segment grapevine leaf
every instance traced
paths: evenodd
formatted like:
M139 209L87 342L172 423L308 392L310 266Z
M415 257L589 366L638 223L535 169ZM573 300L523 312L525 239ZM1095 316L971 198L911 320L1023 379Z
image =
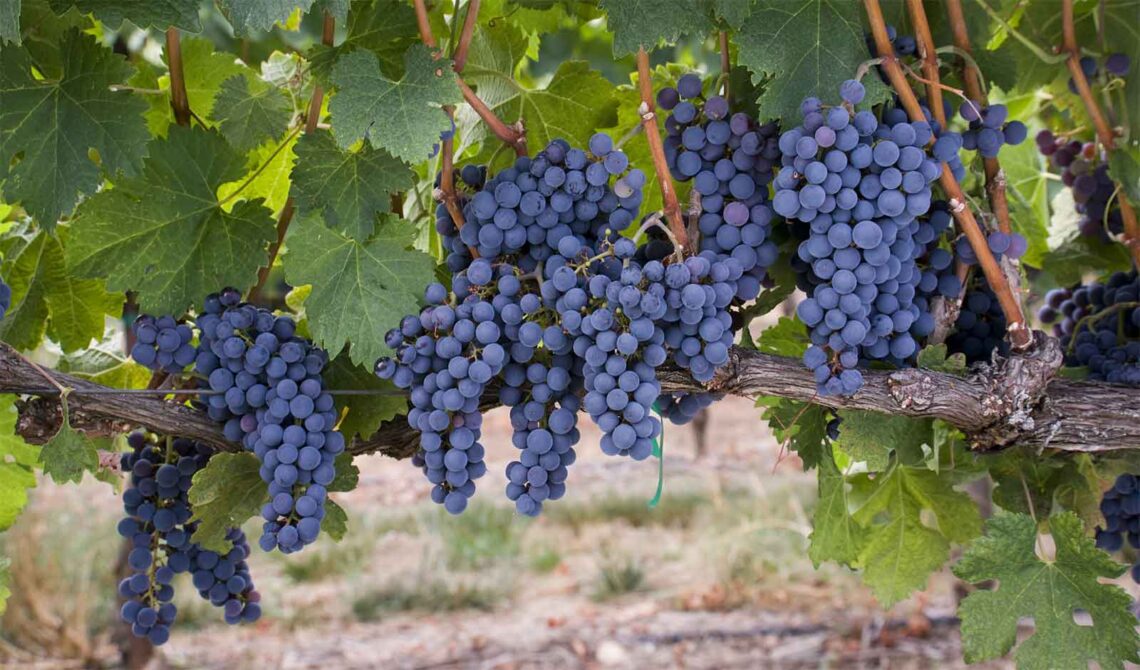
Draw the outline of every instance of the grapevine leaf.
M247 152L268 139L279 137L284 131L292 114L292 103L280 90L254 77L237 75L223 81L219 93L214 102L212 117L219 122L219 129L234 148L243 153Z
M1127 147L1110 152L1108 160L1110 173L1114 180L1118 183L1129 200L1134 203L1140 203L1140 161L1137 149L1133 147Z
M303 136L296 148L298 160L292 174L295 201L300 211L311 211L321 214L326 224L359 240L367 239L375 229L377 214L390 211L390 194L409 189L413 186L414 175L408 166L385 151L364 144L358 151L341 151L326 131Z
M296 229L289 238L291 247L303 251L287 253L284 262L286 278L292 285L313 284L312 293L305 306L314 341L335 357L351 342L350 357L353 362L369 367L388 350L383 341L383 334L405 315L417 311L418 299L423 287L433 279L433 260L424 253L409 249L416 233L411 224L387 214L376 232L368 241L357 241L309 219L294 222Z
M21 0L1 0L0 5L0 43L9 42L19 45L21 41L20 18ZM6 589L0 593L0 614L3 614L3 601L7 593Z
M1019 668L1087 668L1091 660L1107 670L1125 668L1125 661L1140 662L1137 650L1140 645L1135 616L1130 612L1131 597L1117 586L1101 583L1100 578L1117 578L1126 568L1095 547L1076 515L1068 512L1050 517L1049 526L1056 549L1053 561L1044 561L1037 556L1037 524L1029 515L999 513L988 521L986 535L972 544L953 569L956 576L971 583L997 579L997 589L973 591L959 606L965 660L971 663L1005 656L1017 641L1020 618L1032 617L1034 632L1019 645L1014 657ZM1078 609L1091 616L1092 625L1081 625L1073 619Z
M830 450L824 448L823 455L819 462L818 479L819 498L813 517L813 530L808 551L809 556L817 568L825 561L831 560L849 566L856 566L860 552L866 540L867 532L855 522L851 515L846 478L839 469Z
M377 56L369 51L357 50L339 59L333 69L330 80L339 90L330 103L333 133L340 147L345 148L366 136L374 147L385 149L397 157L411 163L421 162L431 154L433 145L438 144L440 134L451 129L451 121L441 107L459 102L461 98L450 61L435 60L427 46L414 45L404 53L405 73L400 80L389 79L380 71Z
M346 54L361 49L371 51L378 57L382 71L396 77L403 72L403 56L408 48L419 41L415 15L409 3L398 0L353 0L351 10L345 23L345 37L342 43L334 47L319 45L311 52L310 63L318 78L326 79L336 61Z
M120 352L122 348L122 334L116 328L106 328L101 341L89 347L73 353L62 356L56 366L56 370L114 388L140 388L145 387L152 373L146 368L123 356Z
M758 339L758 349L762 352L779 356L799 358L805 351L809 343L806 329L799 320L789 317L781 317L778 322L762 331Z
M248 71L232 54L222 51L215 51L213 43L203 38L182 39L181 47L188 103L191 110L201 118L208 118L223 81ZM174 121L168 95L146 96L150 107L146 115L148 128L153 135L164 136ZM140 88L157 88L168 93L170 84L169 74L159 75L154 68L141 67L131 84Z
M63 421L59 430L54 437L42 446L40 453L40 459L44 473L50 476L55 483L60 484L71 482L78 483L82 478L84 472L95 472L98 467L98 455L94 444L84 436L71 428L66 402L63 402Z
M137 291L142 310L162 314L178 314L221 285L245 288L256 282L257 268L264 262L266 245L275 237L275 224L260 200L239 202L230 213L223 210L215 194L219 185L244 173L244 160L215 131L172 127L167 138L153 141L143 176L121 180L116 186L89 199L78 209L67 260L81 275L106 277L111 289Z
M376 432L381 423L406 412L408 400L401 394L396 395L398 389L389 381L380 379L367 368L352 363L344 354L332 361L322 375L329 387L338 389L369 390L391 393L393 395L338 395L334 397L338 414L343 416L339 429L349 441L358 434L364 440Z
M62 73L60 79L37 79L33 73L34 63L25 49L5 49L0 64L0 180L6 200L17 201L49 231L62 214L70 213L82 195L93 193L103 180L100 168L90 157L91 150L97 151L102 169L107 173L135 174L145 154L148 135L142 116L147 104L128 92L111 90L112 85L125 83L135 70L124 60L73 29L61 39ZM20 153L23 158L11 164Z
M918 354L915 365L920 368L933 370L960 375L965 374L967 367L965 356L960 353L948 354L948 347L944 344L925 346Z
M465 81L477 90L479 97L500 117L510 124L519 120L526 129L530 147L543 148L552 140L561 138L576 146L584 146L596 129L613 127L617 122L617 101L613 96L613 85L583 61L566 61L561 64L543 88L531 88L521 85L514 76L515 67L526 56L527 38L510 24L502 23L493 27L481 28L473 36L468 62L464 70ZM461 131L457 153L489 137L486 128L474 111L465 106L458 113L457 124ZM485 147L478 160L499 165L492 160L499 157L502 162L514 160L514 155L502 143L494 142Z
M0 531L8 530L28 501L28 490L36 486L35 467L38 461L39 449L27 444L15 431L18 413L14 403L15 395L0 396Z
M219 453L212 456L205 468L195 473L189 495L194 520L199 522L198 528L191 539L208 550L226 552L231 544L225 537L230 528L239 527L249 518L258 514L269 498L266 485L259 475L260 462L252 453Z
M298 7L303 12L307 12L315 0L221 0L220 4L230 21L237 36L247 36L252 33L268 31L276 24L284 24Z
M700 0L601 0L601 7L606 11L608 25L613 34L613 52L616 57L635 53L642 47L651 50L660 44L673 44L685 35L702 35L711 31L713 27Z
M909 462L916 454L920 454L922 445L933 445L932 421L902 416L855 410L843 410L840 414L842 420L839 446L853 461L866 463L869 471L881 471L887 468L890 452L896 452Z
M739 47L739 62L750 69L757 83L768 76L772 78L758 101L763 117L772 119L781 118L787 123L798 119L801 100L814 95L826 101L836 99L838 86L845 80L853 77L859 65L869 57L862 28L860 3L823 0L761 0L752 11L736 40ZM888 98L888 91L876 77L864 77L863 82L867 88L865 104L875 104Z
M325 516L321 522L320 529L336 542L340 542L346 534L347 530L347 513L342 507L330 498L326 500L324 504Z
M292 134L280 144L266 143L250 154L246 165L248 172L239 178L221 185L218 190L218 196L223 202L239 190L245 199L263 198L265 206L274 213L281 210L289 196L291 183L290 175L296 160L297 135ZM228 209L235 201L231 201L223 206Z
M889 606L909 596L913 591L924 588L929 575L948 559L950 541L962 542L974 536L980 527L980 518L976 507L967 495L954 490L946 479L922 467L911 467L897 464L888 471L875 476L859 475L851 479L856 486L870 493L853 518L867 530L867 541L859 555L858 563L864 568L864 580L884 606ZM921 517L925 511L937 518L938 529L925 525Z
M46 333L67 352L83 348L103 333L105 314L117 311L122 306L123 296L107 292L102 281L76 278L66 268L63 244L67 236L67 228L60 228L55 238L42 230L14 252L5 266L5 276L12 288L12 308L0 324L0 337L19 349L32 349L38 346Z
M1021 259L1022 264L1041 269L1048 249L1047 244L1049 219L1048 180L1045 163L1034 142L1025 141L1016 146L1006 145L1001 148L1001 165L1007 179L1006 193L1010 209L1010 218L1013 229L1028 241L1028 249Z
M50 0L51 8L59 14L75 6L80 12L93 14L100 21L112 28L118 28L125 19L141 28L152 27L161 31L172 26L195 33L201 30L199 15L200 2L196 0Z
M327 490L333 492L347 492L355 489L359 481L359 468L354 464L352 455L346 452L343 452L337 456L334 464L336 473L334 480L328 485Z
M756 0L711 0L711 4L714 14L734 29L738 29L747 21L751 14L756 3Z
M831 418L828 410L820 406L792 400L770 397L761 397L756 403L758 407L763 406L762 419L766 421L776 438L798 454L804 465L805 470L814 468L824 459L827 452L826 427Z

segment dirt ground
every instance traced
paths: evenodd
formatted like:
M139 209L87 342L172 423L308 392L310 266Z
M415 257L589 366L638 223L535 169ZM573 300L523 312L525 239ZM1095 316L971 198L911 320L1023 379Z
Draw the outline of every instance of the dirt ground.
M851 572L828 564L816 570L805 555L815 494L814 477L777 445L749 401L729 398L711 408L702 456L693 427L666 428L663 498L655 510L646 505L658 485L658 461L635 462L606 457L596 448L598 433L583 416L583 436L566 495L533 521L516 516L503 493L503 468L512 455L507 414L497 410L485 421L484 436L491 466L469 511L453 519L427 500L428 484L412 465L377 456L357 460L362 474L358 490L334 497L349 513L349 536L337 545L326 538L295 557L254 553L251 569L264 598L265 617L253 626L231 627L185 583L179 582L179 618L172 638L150 665L157 668L457 668L514 670L548 668L963 668L954 612L954 581L946 574L936 575L925 592L884 612ZM120 657L112 642L117 499L108 485L89 480L79 487L42 486L34 494L31 511L2 541L13 558L11 602L0 626L0 655L5 667L115 667Z

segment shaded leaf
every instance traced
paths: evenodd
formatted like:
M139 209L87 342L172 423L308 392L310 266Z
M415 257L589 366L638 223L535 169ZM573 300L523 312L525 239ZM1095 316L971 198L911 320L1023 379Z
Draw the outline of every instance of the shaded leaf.
M15 404L15 396L3 394L0 398L0 532L9 529L28 502L28 490L36 486L35 468L39 458L39 448L27 444L15 431L18 414Z
M66 402L63 402L63 421L59 430L40 450L40 460L44 472L57 484L81 481L84 472L95 472L98 467L98 455L94 444L84 436L71 428Z
M757 399L757 407L765 407L762 417L778 440L796 453L803 462L805 470L813 469L829 455L826 428L832 414L824 407L787 399L767 397Z
M189 500L193 513L193 519L200 523L192 537L193 541L207 549L224 553L233 544L225 539L229 529L239 527L249 518L259 514L262 506L269 498L267 488L259 474L260 465L256 456L249 452L235 453L217 453L211 457L205 468L195 473L189 495Z
M223 81L210 116L219 122L219 129L234 148L243 153L256 147L266 140L280 137L284 132L292 114L292 105L289 99L278 89L254 77L237 75Z
M406 412L408 399L388 380L381 380L367 368L353 363L343 354L333 360L322 374L329 388L369 390L388 392L394 395L335 395L337 413L342 417L339 429L348 441L357 435L365 440L377 431L380 424Z
M818 501L813 517L813 527L808 554L817 569L826 560L850 566L856 565L867 535L866 531L851 517L847 480L837 467L831 450L825 448L819 461L818 480Z
M62 13L71 7L76 7L80 12L94 14L97 19L111 28L118 28L125 19L141 28L152 27L162 31L171 25L191 32L200 32L199 8L201 3L197 0L50 0L50 4L56 13Z
M641 46L650 51L660 44L673 44L683 36L704 34L712 30L713 26L706 13L701 0L601 0L600 4L607 14L607 23L614 36L613 43L614 56L620 56L636 53Z
M313 4L314 0L220 0L219 3L233 26L235 35L246 36L256 32L269 31L276 23L285 24L296 8L306 13Z

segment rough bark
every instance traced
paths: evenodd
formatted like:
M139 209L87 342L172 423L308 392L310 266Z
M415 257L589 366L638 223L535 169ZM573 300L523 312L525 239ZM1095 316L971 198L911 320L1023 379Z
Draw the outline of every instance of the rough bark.
M827 406L943 420L963 430L977 450L996 450L1016 444L1067 451L1092 453L1140 448L1140 389L1052 378L1061 363L1062 352L1056 340L1039 336L1039 344L1028 353L976 367L967 378L923 369L864 372L865 387L853 397L818 397L811 373L797 360L735 347L728 363L711 383L704 387L679 368L665 367L657 370L665 391L711 390L745 397L776 396ZM224 439L218 426L192 407L151 396L102 394L90 395L82 391L108 391L107 387L66 374L48 371L58 384L78 391L69 397L72 427L89 433L106 434L141 426L162 434L179 435L202 441L220 450L235 451L241 447ZM399 417L383 423L371 438L353 441L348 450L355 454L378 452L399 459L413 455L418 435ZM43 442L53 434L60 424L58 394L46 394L21 401L17 431L31 442ZM0 393L52 387L42 375L7 345L0 344Z

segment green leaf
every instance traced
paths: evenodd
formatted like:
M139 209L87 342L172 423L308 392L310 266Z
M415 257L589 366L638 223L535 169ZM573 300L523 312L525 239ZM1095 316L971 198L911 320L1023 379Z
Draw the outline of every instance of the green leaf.
M582 61L563 61L543 88L533 88L522 85L514 75L515 67L525 56L528 41L519 31L505 22L490 28L482 28L473 35L468 62L464 70L465 81L477 90L478 95L499 117L509 124L521 121L527 132L528 145L536 152L555 139L562 138L574 146L585 146L589 138L600 128L611 128L617 121L617 100L613 98L614 87L603 75ZM490 137L485 126L474 111L465 105L457 113L457 125L460 130L460 142L456 149L458 155L470 146ZM487 143L477 160L495 165L514 160L514 152L498 140Z
M28 502L28 490L36 486L35 468L39 458L39 448L27 444L15 431L18 414L15 404L15 395L0 395L0 532L9 529Z
M378 358L389 351L382 336L404 316L418 311L418 301L424 286L433 279L433 260L424 253L409 249L416 233L411 224L387 214L374 236L363 242L352 239L311 220L295 221L289 240L290 248L284 259L285 275L292 285L313 284L312 294L306 302L306 311L314 340L334 358L351 342L350 357L353 362L370 368Z
M682 36L703 34L711 31L713 27L700 0L601 0L600 6L606 11L608 26L613 33L613 52L616 57L636 53L641 46L650 51L661 43L670 44L677 42Z
M826 427L831 418L830 411L821 406L791 400L772 397L760 397L756 403L757 407L765 407L761 417L768 424L776 438L798 454L806 471L819 465L828 452Z
M341 151L327 132L319 131L311 135L306 134L298 143L296 149L298 160L292 174L296 205L302 212L311 211L321 215L326 225L359 240L365 240L373 233L377 220L377 214L390 211L390 194L412 188L415 175L408 166L385 151L373 148L366 144L356 151Z
M799 320L792 317L781 317L775 325L769 327L762 331L758 339L758 349L762 352L779 356L800 358L810 343L806 328Z
M400 80L389 79L380 71L377 56L369 51L359 50L340 58L333 69L330 80L339 90L329 104L333 134L343 149L366 136L374 147L381 148L410 164L421 162L431 155L433 146L439 142L440 134L451 129L451 121L441 107L459 102L461 96L449 60L435 60L427 46L414 45L404 54L405 72Z
M216 98L211 116L219 122L219 129L234 148L243 153L256 147L266 140L279 137L283 134L292 115L292 103L280 90L254 77L237 75L224 81Z
M371 390L391 393L393 395L334 395L337 413L342 416L339 430L349 441L358 434L363 440L373 435L383 422L405 413L407 409L407 398L389 381L380 379L367 368L354 364L343 354L333 360L322 374L328 387L338 389Z
M944 344L925 346L917 355L916 366L920 368L933 370L960 375L965 373L967 368L965 356L959 353L948 355L948 347Z
M0 180L6 200L20 203L44 228L52 229L60 215L70 213L82 195L92 194L102 182L102 173L135 175L146 151L148 132L142 116L147 104L126 91L113 91L110 86L127 82L135 70L122 59L89 38L72 29L63 37L60 49L62 57L62 76L58 79L37 79L33 74L33 61L26 50L6 48L0 62ZM98 152L100 166L91 160L90 152ZM12 164L19 153L23 158Z
M1134 147L1127 147L1115 150L1109 153L1108 160L1110 173L1113 179L1118 183L1129 200L1134 203L1140 203L1140 160L1138 156L1139 151Z
M244 201L263 197L265 207L274 212L279 212L283 207L290 194L291 179L290 175L296 161L297 134L292 134L279 144L268 143L261 146L249 155L246 165L248 172L239 178L221 185L218 189L218 197L223 202L240 190ZM231 200L222 205L228 211L241 201Z
M262 506L269 498L266 485L259 475L260 462L252 453L219 453L212 456L206 467L194 475L189 497L194 519L200 524L191 538L208 550L226 552L232 544L224 538L229 529L239 527L249 518L259 514Z
M867 530L867 541L859 555L858 563L864 569L864 580L881 603L888 607L925 587L928 577L947 560L951 541L963 542L976 535L980 528L980 517L976 507L967 495L953 490L947 479L922 467L896 465L887 472L874 477L862 474L851 479L858 489L871 492L853 518ZM925 525L922 520L925 512L937 518L938 529Z
M215 50L213 43L206 38L183 39L181 45L189 108L200 116L207 116L215 107L215 101L222 83L233 76L249 71L231 53ZM168 97L150 96L151 111L148 115L148 123L154 135L164 135L173 121L173 113ZM169 90L169 74L160 78L160 86L165 90Z
M346 452L343 452L336 457L334 465L336 472L334 480L328 485L327 490L331 492L348 492L354 490L359 482L359 471L358 467L354 465L352 455Z
M229 19L237 36L247 36L252 33L268 31L276 24L284 24L290 17L295 9L307 12L315 0L220 0L219 4Z
M324 502L325 517L321 521L320 529L324 532L336 542L340 542L344 537L347 531L347 515L344 509L338 504L330 498Z
M64 243L67 239L68 227L58 229L56 238L43 230L14 250L3 267L4 276L12 289L12 306L5 318L0 321L0 338L20 349L35 349L47 334L67 352L86 347L104 332L104 314L120 312L124 296L107 292L102 281L78 278L70 273L65 263Z
M105 328L103 339L89 347L61 357L55 367L57 371L69 374L115 388L144 388L152 375L148 369L136 363L122 354L122 333L114 327Z
M344 41L335 47L317 45L311 53L310 60L314 73L322 80L326 79L336 61L346 54L361 49L369 50L378 57L382 71L394 77L403 73L403 57L408 47L419 42L418 31L414 12L410 4L401 0L354 0L345 24L345 34Z
M833 561L850 566L856 565L867 535L866 531L853 520L850 511L851 506L846 479L837 466L831 450L826 448L819 462L818 479L818 501L813 517L813 527L808 554L817 569L825 561Z
M854 461L867 463L867 469L874 472L886 469L891 452L896 452L907 462L914 462L915 458L921 456L921 446L933 444L932 420L854 410L842 410L840 414L842 422L840 430L839 447Z
M21 0L0 0L0 43L9 42L19 45L21 41L20 18ZM7 594L6 589L0 593L0 614L3 614L2 604ZM5 562L5 576L6 574L6 560Z
M243 160L215 131L172 127L167 138L153 141L143 176L122 180L116 186L89 199L78 209L67 260L81 275L106 277L111 289L138 291L141 310L152 313L179 314L207 294L227 285L245 289L256 281L258 267L265 262L265 246L275 238L275 223L259 200L242 202L226 213L215 195L219 185L244 173Z
M844 81L853 77L859 65L869 59L861 21L862 3L824 0L761 0L753 10L736 39L739 49L739 62L750 69L757 83L767 77L771 78L758 102L763 118L784 120L786 125L799 119L800 104L805 97L815 96L825 101L838 100L838 87ZM874 75L862 79L868 91L863 104L872 105L887 99L888 91Z
M965 661L972 663L1002 657L1017 643L1019 620L1027 616L1033 619L1033 633L1020 644L1014 656L1019 668L1087 668L1091 660L1104 669L1123 669L1125 662L1139 662L1140 637L1136 631L1136 618L1130 611L1131 597L1117 586L1101 583L1100 578L1117 578L1127 569L1095 546L1076 515L1067 512L1048 519L1055 549L1055 559L1046 562L1037 556L1037 523L1028 515L999 513L987 522L986 535L973 543L953 569L956 576L971 583L997 579L997 589L974 591L959 606ZM1091 616L1092 625L1077 624L1073 617L1079 609Z
M125 19L141 28L152 27L161 31L173 26L192 32L200 32L199 8L201 3L197 0L50 0L51 8L59 14L75 6L80 12L94 14L97 19L111 28L118 28Z
M1036 268L1042 268L1048 250L1047 239L1050 218L1048 192L1049 178L1047 174L1044 158L1038 151L1035 143L1023 142L1017 146L1006 145L1001 148L1001 166L1006 175L1007 181L1006 191L1012 227L1028 241L1028 249L1021 259L1023 264Z
M8 586L9 578L10 559L6 557L0 556L0 616L6 612L6 600L12 594Z
M69 414L65 399L62 404L63 408L63 421L59 430L40 450L40 460L44 472L57 484L81 481L84 472L95 472L98 467L98 455L94 444L84 436L71 428Z

